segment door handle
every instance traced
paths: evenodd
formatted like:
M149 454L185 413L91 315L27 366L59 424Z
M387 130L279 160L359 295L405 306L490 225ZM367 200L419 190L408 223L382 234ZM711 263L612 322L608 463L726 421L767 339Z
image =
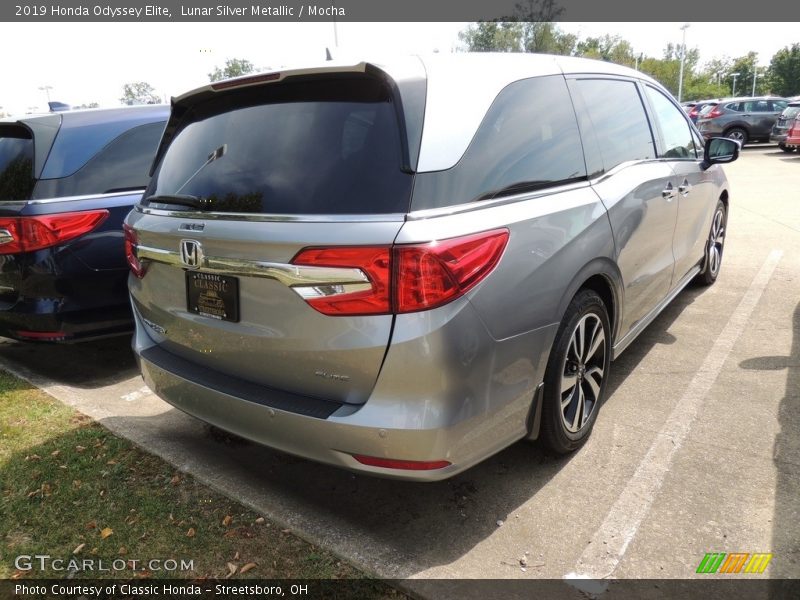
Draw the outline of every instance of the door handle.
M662 190L662 197L668 201L671 201L676 196L676 192L671 182L669 182L666 188Z
M685 197L689 194L692 188L691 184L689 183L687 179L684 179L683 183L678 187L678 190L681 195Z

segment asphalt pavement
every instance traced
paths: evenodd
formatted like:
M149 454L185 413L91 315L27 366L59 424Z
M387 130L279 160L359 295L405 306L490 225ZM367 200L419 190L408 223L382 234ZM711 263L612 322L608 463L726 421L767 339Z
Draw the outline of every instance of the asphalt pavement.
M691 287L681 293L612 366L609 394L588 445L571 456L556 458L527 443L519 443L451 480L426 485L365 477L278 453L251 443L224 437L159 400L143 386L126 338L72 346L36 346L7 341L0 342L0 367L22 376L120 434L307 539L334 552L371 574L393 579L692 578L706 553L771 553L773 557L761 578L800 578L800 192L800 154L785 154L774 146L745 147L739 160L725 169L731 182L731 208L722 273L712 288ZM427 595L425 581L405 583L419 595ZM453 584L451 597L465 597L465 587Z

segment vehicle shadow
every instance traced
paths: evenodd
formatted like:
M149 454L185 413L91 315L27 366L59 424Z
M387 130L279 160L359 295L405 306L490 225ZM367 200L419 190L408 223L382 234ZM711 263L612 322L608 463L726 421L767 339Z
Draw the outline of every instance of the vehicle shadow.
M775 508L772 523L772 546L769 550L774 554L769 571L771 578L796 579L800 573L800 527L797 522L800 509L800 477L796 468L800 461L800 303L794 310L792 321L792 345L788 356L762 356L742 361L739 366L744 369L760 371L786 370L787 376L785 396L780 401L777 413L780 429L774 441L773 458L776 476ZM776 598L783 590L783 582L776 580L773 584Z
M262 513L306 539L341 554L347 560L382 577L406 578L432 567L450 564L496 532L499 527L514 527L514 512L546 486L574 456L552 456L530 443L517 443L461 474L442 482L424 483L389 480L366 476L288 455L216 430L174 409L154 417L103 418L100 423L113 431L123 431L145 449L168 458L180 468L199 475L202 481ZM536 545L536 531L530 531L531 551L542 552ZM516 560L512 551L507 560Z
M459 475L443 482L415 483L374 478L301 459L222 433L173 409L155 416L110 417L100 420L103 425L192 473L200 473L207 484L261 511L314 542L339 551L353 561L353 552L364 557L361 564L390 570L378 573L384 577L407 578L433 567L451 564L487 539L501 527L515 527L515 512L538 493L578 455L554 456L527 441L515 444ZM7 359L53 381L90 389L138 375L127 337L74 346L16 344L0 344L0 359ZM614 363L608 386L608 398L656 344L673 344L677 339L668 332L671 325L705 288L688 286ZM536 546L537 532L526 532L532 554L547 551ZM516 549L509 549L509 572L518 572ZM79 368L90 362L94 369Z
M636 369L639 364L656 345L672 345L678 340L669 331L670 326L682 313L689 306L708 288L690 283L630 345L613 363L607 386L606 402L610 401L614 393L628 375Z
M528 442L517 443L459 475L443 482L417 483L381 479L352 473L288 455L227 435L173 410L155 417L109 417L101 422L112 430L147 432L139 443L154 452L167 455L184 469L205 473L211 485L245 503L268 514L311 541L339 551L350 560L360 556L361 566L387 577L406 578L437 566L449 565L492 536L501 527L523 526L514 513L544 489L579 453L567 456L554 456ZM611 394L654 345L677 341L666 329L704 289L689 287L657 318L615 364L609 390ZM531 553L547 552L545 547L538 548L536 528L526 531ZM519 571L517 549L509 549L509 577ZM525 527L532 528L528 518Z
M47 380L84 389L91 389L103 387L124 381L140 374L131 348L131 336L125 335L96 341L73 344L51 344L29 343L0 338L0 367L5 363L12 367L17 366Z

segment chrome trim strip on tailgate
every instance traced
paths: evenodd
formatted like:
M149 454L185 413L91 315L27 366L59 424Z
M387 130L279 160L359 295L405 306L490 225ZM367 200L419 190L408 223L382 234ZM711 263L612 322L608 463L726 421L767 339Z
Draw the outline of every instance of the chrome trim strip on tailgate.
M211 256L204 256L196 268L209 272L216 272L227 275L236 275L274 279L289 287L313 287L320 288L313 292L296 289L296 292L305 298L360 291L368 289L371 283L366 274L360 269L298 265ZM141 261L152 261L182 268L186 268L178 252L159 248L136 245L136 256ZM332 290L333 286L343 289Z
M402 222L406 219L406 215L402 213L368 214L342 214L338 215L322 214L297 214L235 213L236 212L225 213L205 211L185 210L175 210L147 207L137 204L133 210L142 214L182 218L183 219L220 220L230 220L250 222L296 222L349 223L372 222Z

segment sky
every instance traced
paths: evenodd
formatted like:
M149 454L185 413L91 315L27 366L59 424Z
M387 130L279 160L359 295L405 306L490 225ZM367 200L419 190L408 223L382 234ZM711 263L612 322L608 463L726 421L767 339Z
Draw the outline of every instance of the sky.
M0 113L19 114L35 110L46 110L48 98L74 105L96 102L103 106L118 106L123 84L145 80L165 99L208 83L208 73L231 57L248 59L261 70L324 60L326 46L336 58L360 60L366 56L455 51L459 46L458 34L467 23L290 23L0 23L0 53L4 83L0 89ZM752 50L758 52L760 64L767 66L776 50L800 41L797 23L759 23L757 29L746 23L691 23L686 32L686 47L699 49L702 62L721 56L738 57ZM681 43L681 23L559 23L560 28L584 37L611 34L629 40L635 51L659 58L667 43Z

